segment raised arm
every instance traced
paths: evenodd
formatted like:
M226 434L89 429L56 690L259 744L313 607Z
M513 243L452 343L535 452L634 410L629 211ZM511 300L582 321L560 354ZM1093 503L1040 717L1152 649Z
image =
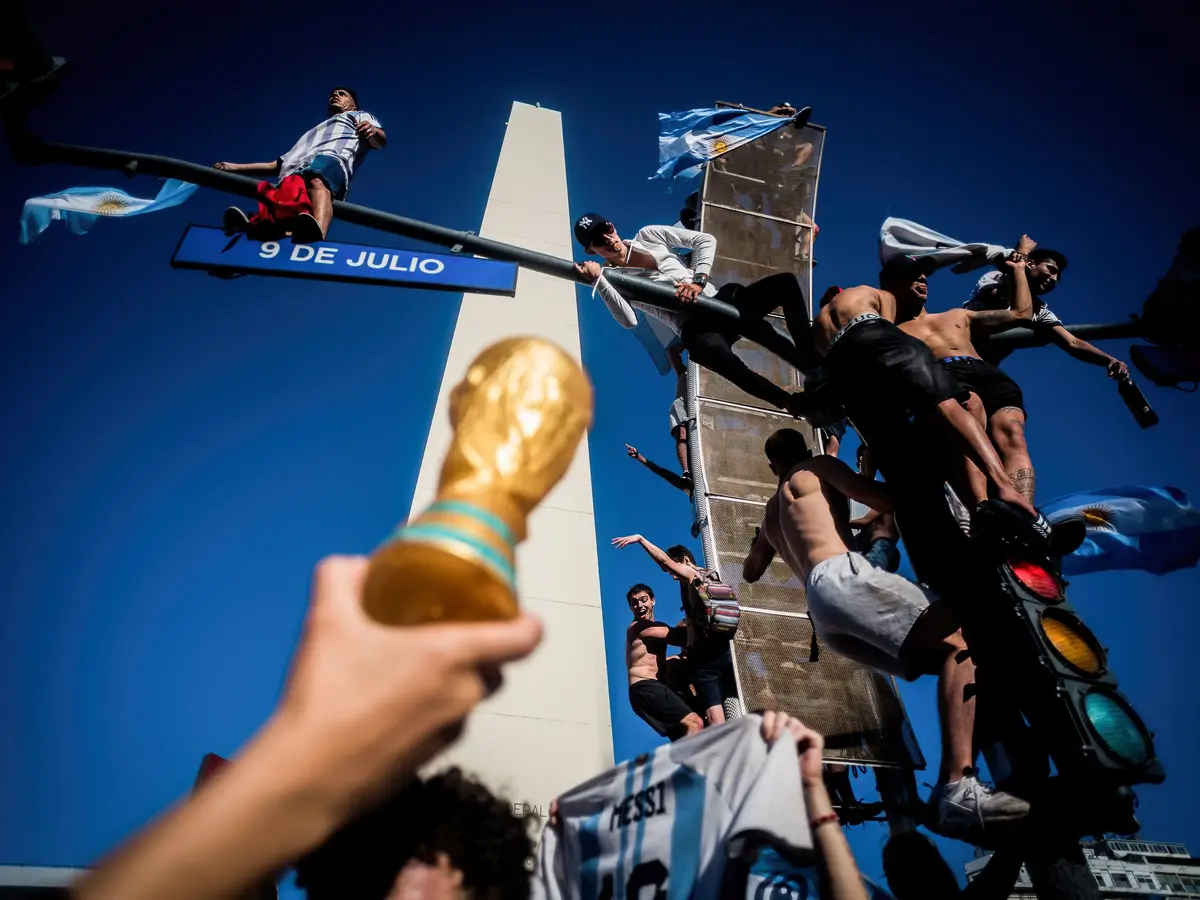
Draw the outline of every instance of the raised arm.
M639 544L656 563L663 569L689 582L698 577L699 573L695 568L685 563L680 563L673 560L662 550L639 534L629 536L614 538L611 544L618 548L623 548L635 543Z
M742 579L747 583L756 583L766 571L776 554L774 547L763 533L762 526L756 528L750 551L743 563Z
M277 159L271 162L247 163L239 163L221 162L214 164L213 168L224 171L239 173L247 173L276 174L280 171L281 161Z
M1022 235L1015 251L1005 262L1007 269L1007 276L1004 280L1009 297L1009 309L985 310L976 310L968 309L967 314L973 327L989 332L1003 330L1016 324L1031 321L1033 314L1033 300L1026 273L1027 255L1036 247L1036 243L1026 235Z
M832 456L823 455L813 458L808 464L809 470L840 493L849 498L860 502L875 510L882 512L894 512L894 491L885 483L866 478L854 471L842 461Z
M677 489L690 494L692 487L690 482L678 474L662 467L645 457L633 446L626 444L627 453L630 457L635 459L655 474Z

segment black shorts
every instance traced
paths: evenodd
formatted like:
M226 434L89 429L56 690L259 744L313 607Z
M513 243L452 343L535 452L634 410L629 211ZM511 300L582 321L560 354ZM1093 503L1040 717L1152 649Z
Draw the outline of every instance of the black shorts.
M700 705L706 710L715 706L721 706L724 700L736 696L736 684L733 673L732 660L728 647L728 640L708 649L703 654L689 659L693 665L691 676L692 683L695 687Z
M668 686L659 681L651 679L644 679L629 686L629 699L634 712L659 734L674 740L686 733L686 727L682 724L684 719L693 712L686 702Z
M941 360L941 365L946 369L961 383L980 397L988 417L1005 408L1015 408L1025 412L1022 390L1014 381L996 366L981 359L971 357L955 356Z
M855 415L866 416L903 410L914 416L931 411L946 399L966 402L970 391L937 361L926 344L882 318L872 318L854 325L840 335L826 355L825 368L856 425Z

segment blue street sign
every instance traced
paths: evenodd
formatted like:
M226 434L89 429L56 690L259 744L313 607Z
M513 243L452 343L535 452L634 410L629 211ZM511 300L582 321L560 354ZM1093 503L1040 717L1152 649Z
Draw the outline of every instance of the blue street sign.
M516 288L517 264L473 257L385 247L325 242L310 244L293 244L289 241L255 241L242 234L229 236L220 228L189 225L170 262L174 268L199 269L222 275L249 273L290 277L513 296Z

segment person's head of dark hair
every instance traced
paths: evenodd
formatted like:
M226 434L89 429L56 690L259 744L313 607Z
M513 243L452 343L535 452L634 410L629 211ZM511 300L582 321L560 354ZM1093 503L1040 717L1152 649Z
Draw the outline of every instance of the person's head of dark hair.
M898 308L898 322L913 317L918 314L928 298L928 289L927 278L937 267L930 257L914 257L906 255L891 258L882 267L879 274L879 286L895 296Z
M695 565L695 558L689 548L682 544L678 544L667 548L665 552L669 558L678 563L685 563L691 565Z
M1061 252L1051 249L1036 248L1029 254L1026 273L1033 294L1040 295L1053 291L1068 263L1067 258Z
M538 821L535 813L514 816L512 804L493 795L486 787L453 768L430 778L412 781L382 803L352 820L296 865L297 885L313 900L386 900L405 866L414 860L434 867L443 854L462 876L461 887L477 900L504 900L529 896L529 869L535 849L530 827Z
M637 594L645 592L651 600L654 600L654 593L651 587L642 583L637 583L630 587L627 593L627 604L632 607L634 598Z
M843 289L835 285L827 289L819 301L819 309L822 309L830 303Z
M776 431L768 437L763 448L773 472L781 478L792 466L812 457L812 451L803 435L797 430L790 428L784 428Z
M355 91L347 86L339 85L330 89L329 104L330 108L347 109L359 109L357 95Z
M893 835L883 849L882 863L888 886L897 900L952 900L963 896L953 872L931 840L919 832L913 831Z

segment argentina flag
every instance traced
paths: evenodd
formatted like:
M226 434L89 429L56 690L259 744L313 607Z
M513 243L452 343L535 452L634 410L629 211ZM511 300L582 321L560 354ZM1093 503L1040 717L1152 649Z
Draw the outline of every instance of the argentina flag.
M677 179L689 179L700 173L705 162L739 147L792 122L793 118L762 113L752 113L737 109L706 108L670 113L660 113L659 169L649 180L662 179L669 182L669 191Z
M1200 511L1193 507L1183 491L1172 487L1123 486L1109 489L1077 493L1062 497L1042 507L1044 515L1053 524L1068 518L1084 518L1088 535L1078 550L1062 559L1063 573L1068 576L1108 570L1141 570L1160 575L1180 569L1195 566L1200 559Z
M29 244L55 220L63 221L69 230L76 234L84 235L100 217L123 217L142 214L179 205L188 199L197 189L197 185L175 180L167 180L155 199L138 198L118 189L102 187L80 187L26 200L22 214L19 241L23 244Z

